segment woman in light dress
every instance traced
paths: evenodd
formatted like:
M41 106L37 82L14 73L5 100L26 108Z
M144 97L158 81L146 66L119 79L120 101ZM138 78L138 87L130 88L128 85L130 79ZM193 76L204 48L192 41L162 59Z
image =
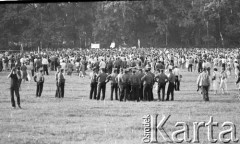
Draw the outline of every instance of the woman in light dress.
M219 90L220 83L221 79L220 74L217 69L218 68L214 68L213 75L212 74L213 88L214 94L216 95L218 90Z
M220 87L222 91L222 94L226 94L228 92L227 89L227 74L224 67L222 67L222 70L220 76Z

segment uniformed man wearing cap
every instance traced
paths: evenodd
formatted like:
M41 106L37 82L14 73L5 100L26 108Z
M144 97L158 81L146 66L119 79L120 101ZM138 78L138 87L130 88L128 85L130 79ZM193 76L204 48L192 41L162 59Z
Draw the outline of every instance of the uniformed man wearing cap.
M92 98L96 99L97 89L97 77L96 68L93 68L93 70L91 74L90 72L90 77L91 81L90 86L91 87L90 92L90 97L88 98L92 99Z
M168 80L168 78L164 72L164 71L162 68L161 70L159 69L156 71L161 72L157 75L156 75L154 79L156 83L157 82L158 83L158 87L157 91L158 95L158 100L160 101L164 101L165 93L165 87ZM162 92L162 97L161 99L160 92L161 90Z
M139 80L137 73L136 75L136 70L134 69L133 68L132 73L133 73L130 77L131 90L132 100L136 100L139 101L140 100L139 96L139 92L140 84L141 84L140 79Z
M126 101L127 97L128 85L127 85L129 82L129 77L127 73L129 72L125 69L124 69L123 73L125 74L120 75L119 78L119 82L121 83L120 90L120 101L124 101L122 100Z
M152 77L148 74L148 69L145 69L145 73L143 74L145 74L141 79L141 80L143 83L143 101L150 101L151 99L150 98L151 94L150 90L151 90L152 81Z
M100 94L102 90L102 96L101 100L104 100L105 98L106 85L106 81L107 75L104 70L105 69L101 69L101 71L99 75L98 73L97 79L98 83L97 88L98 93L97 96L97 100L101 99L100 98Z
M169 69L169 74L168 79L169 83L167 92L167 96L166 101L169 101L169 96L171 93L171 99L173 102L174 98L174 88L175 76L172 72L172 69Z
M118 76L117 72L117 68L113 68L113 73L109 74L107 77L106 83L110 81L111 81L111 100L113 100L113 94L115 91L115 100L118 100L118 84L116 80L117 76Z

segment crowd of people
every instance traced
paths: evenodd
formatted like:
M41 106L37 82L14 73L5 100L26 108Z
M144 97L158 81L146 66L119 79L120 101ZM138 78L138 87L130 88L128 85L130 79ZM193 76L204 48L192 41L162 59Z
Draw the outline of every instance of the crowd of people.
M182 77L181 69L186 69L190 72L200 73L197 79L197 89L200 90L205 101L209 101L208 93L211 82L214 94L218 94L220 89L222 94L229 93L227 85L229 76L234 75L237 81L239 77L239 64L240 60L239 49L226 49L186 48L141 48L137 49L129 48L125 49L63 49L55 51L30 52L16 53L7 53L0 54L0 71L6 71L11 70L9 77L11 80L11 92L12 106L15 107L14 97L13 92L15 91L16 96L20 101L19 90L22 81L27 81L32 78L37 84L36 96L40 97L42 92L44 80L44 75L49 75L49 70L53 71L57 71L55 75L57 88L55 96L59 98L64 98L65 75L72 76L74 71L78 77L82 78L87 77L86 70L90 70L89 79L90 77L90 99L103 100L105 99L106 84L109 82L111 85L111 94L110 98L112 101L115 94L115 100L124 101L154 101L153 88L157 89L157 99L160 101L174 100L174 91L180 91L180 85ZM236 83L238 85L239 79ZM165 94L166 85L167 89Z

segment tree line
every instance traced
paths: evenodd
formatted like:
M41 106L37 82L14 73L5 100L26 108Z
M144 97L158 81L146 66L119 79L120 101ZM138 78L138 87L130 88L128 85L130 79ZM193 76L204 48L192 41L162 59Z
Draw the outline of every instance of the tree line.
M137 46L139 39L141 47L236 47L240 45L240 0L143 0L141 1L111 1L89 2L43 3L26 3L4 4L0 4L0 49L7 49L21 46L22 44L24 48L37 48L80 47L82 48L89 47L91 43L100 43L102 47L108 47L113 40L117 46L122 45L125 43L129 46Z

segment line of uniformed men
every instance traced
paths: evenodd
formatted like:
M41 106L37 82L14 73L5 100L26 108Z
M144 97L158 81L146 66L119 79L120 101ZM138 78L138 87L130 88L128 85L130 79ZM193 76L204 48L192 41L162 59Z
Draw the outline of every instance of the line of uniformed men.
M135 101L152 101L154 100L153 91L153 87L155 82L159 83L158 84L158 90L157 88L158 96L158 100L160 101L169 100L169 96L171 95L171 100L175 100L174 99L175 75L173 74L171 69L169 69L169 74L168 76L165 74L163 69L158 69L158 74L154 74L149 70L151 69L138 69L138 70L134 68L132 69L120 69L120 73L118 75L116 67L114 68L112 73L108 75L106 74L104 69L100 69L100 73L97 73L97 69L93 69L93 71L90 75L91 82L90 87L91 87L90 92L90 99L93 99L100 100L100 96L102 92L102 95L101 100L105 100L106 85L109 81L111 85L111 92L110 99L113 100L113 96L115 92L115 100L126 101L126 100ZM167 97L165 100L165 87L167 82L169 82L168 87L167 93ZM159 93L162 92L162 94Z

